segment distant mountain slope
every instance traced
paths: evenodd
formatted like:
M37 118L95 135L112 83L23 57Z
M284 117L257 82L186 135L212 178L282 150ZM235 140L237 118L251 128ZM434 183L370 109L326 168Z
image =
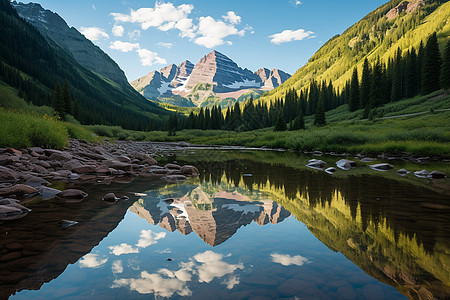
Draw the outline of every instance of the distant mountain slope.
M39 3L32 3L24 4L24 3L10 2L20 16L36 27L43 36L47 37L55 42L63 48L69 51L80 65L109 79L123 87L129 87L127 79L124 73L120 68L115 61L114 61L97 46L96 46L76 29L74 27L70 28L67 24L64 19L60 17L57 13L44 9Z
M169 113L168 112L147 100L132 89L125 90L116 84L88 70L79 64L70 53L51 40L43 37L36 28L20 18L7 0L0 0L0 72L0 79L19 90L32 95L41 95L36 99L32 98L32 103L38 105L49 105L51 92L54 88L56 81L62 82L67 79L70 87L73 98L78 100L80 111L80 122L87 124L107 124L120 125L130 129L146 129L154 122Z
M131 84L136 90L149 99L157 101L165 101L169 98L172 98L172 104L183 106L187 103L190 107L192 103L198 106L209 106L222 104L226 106L234 104L241 95L255 89L266 91L271 90L285 82L291 75L277 69L270 70L262 68L255 72L240 67L232 60L223 54L217 51L213 51L205 56L194 66L191 62L186 61L178 66L172 64L163 68L159 71L154 71L145 76L133 81Z
M287 91L292 89L299 90L307 87L312 80L321 81L332 81L336 88L341 89L351 77L352 71L355 66L360 70L366 57L371 65L380 57L385 63L389 58L394 57L395 51L399 48L404 51L413 46L417 49L421 41L426 42L427 37L434 32L437 32L438 39L442 45L450 38L450 4L446 1L418 0L405 1L399 0L392 0L376 9L340 35L336 35L326 43L311 57L306 65L301 68L289 79L282 85L260 98L261 101L270 102L277 98L283 98Z

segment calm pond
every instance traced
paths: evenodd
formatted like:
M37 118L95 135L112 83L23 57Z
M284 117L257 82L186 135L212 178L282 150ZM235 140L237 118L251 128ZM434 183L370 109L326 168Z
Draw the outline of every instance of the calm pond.
M337 170L333 175L303 167L313 157L281 152L198 150L190 149L162 160L198 166L201 177L174 184L167 184L159 180L138 178L130 182L76 186L89 193L89 197L78 203L36 199L26 204L34 210L23 219L0 224L0 238L3 248L18 254L16 258L0 262L0 299L137 299L144 298L243 299L450 299L450 192L448 179L434 180L416 178L412 173L402 178L394 171L404 167L410 171L444 169L449 165L415 165L400 161L391 161L395 170L378 173L359 161L357 167L349 171ZM109 205L101 201L101 197L111 191L120 197L136 191L147 195ZM58 223L63 219L79 221L75 226L63 228ZM336 157L320 157L330 166L335 166Z

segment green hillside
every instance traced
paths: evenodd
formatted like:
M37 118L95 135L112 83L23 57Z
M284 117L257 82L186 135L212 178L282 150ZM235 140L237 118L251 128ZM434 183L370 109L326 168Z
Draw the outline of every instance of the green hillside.
M355 66L361 71L364 59L368 58L369 64L374 64L379 57L384 63L394 56L399 47L403 52L412 47L418 50L421 40L425 42L429 35L436 31L442 51L450 35L450 4L446 1L424 1L427 5L409 14L404 12L395 18L389 21L385 14L404 0L392 0L375 10L340 35L336 35L326 43L311 57L306 65L301 68L288 80L282 85L263 96L260 101L272 101L276 98L284 98L287 91L292 89L299 90L306 88L314 78L317 82L326 81L332 81L335 89L342 90L347 81L351 79L352 71Z
M7 0L0 0L0 80L18 90L19 97L36 106L51 105L51 95L58 81L61 85L67 80L71 96L78 109L78 120L84 124L102 124L119 125L129 129L141 130L149 128L157 122L163 122L168 112L157 105L149 101L130 88L126 89L88 70L77 63L71 54L56 44L44 38L34 27L18 16ZM0 103L0 107L6 107L5 103Z

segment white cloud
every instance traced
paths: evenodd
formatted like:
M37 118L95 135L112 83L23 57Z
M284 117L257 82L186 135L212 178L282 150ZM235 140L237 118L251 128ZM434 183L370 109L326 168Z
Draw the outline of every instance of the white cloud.
M192 19L186 18L179 21L175 24L175 28L179 30L180 32L180 36L183 37L194 38L196 35L195 31L196 31L198 27L194 25Z
M137 51L140 57L141 63L144 66L151 66L155 64L167 64L167 61L164 59L158 56L158 54L149 50L145 49L139 49Z
M125 243L121 243L123 244L112 246L111 246L108 248L112 251L109 253L119 256L123 254L139 253L139 249L137 248L133 248L132 246Z
M96 8L96 7L93 3L92 5L92 8L95 12Z
M307 263L311 262L306 258L299 255L295 256L286 255L274 253L272 255L271 253L272 260L273 262L278 263L284 266L294 265L301 266L306 263Z
M302 40L307 38L311 38L315 37L314 32L310 31L306 31L303 29L299 29L295 31L291 30L284 30L283 32L275 34L269 36L271 39L271 43L274 44L278 45L282 43L289 42L296 40Z
M163 254L167 254L172 253L172 250L169 248L165 248L167 249L160 250L156 250L157 253Z
M226 15L222 16L223 19L228 22L232 24L239 24L241 21L241 17L235 14L236 13L232 11L228 11Z
M172 48L173 44L168 42L160 42L156 45L167 48L169 49Z
M123 272L123 266L122 261L118 260L116 261L114 261L112 265L112 272L115 274L119 274Z
M131 40L137 40L141 35L141 31L139 30L134 30L130 32L129 31L128 35Z
M89 253L82 257L81 261L80 259L80 264L82 268L97 268L101 266L107 262L108 258L101 259L98 254L91 254Z
M112 32L115 36L122 37L124 33L124 27L120 25L115 24L113 27Z
M180 296L191 296L192 294L191 290L186 286L185 282L177 278L164 278L158 273L151 274L145 271L140 273L140 278L134 279L135 278L125 279L118 279L113 282L112 288L124 287L129 286L130 290L133 290L141 294L154 294L155 298L164 297L172 297L174 294L178 294Z
M140 47L139 43L133 43L118 41L113 41L115 42L111 42L109 48L115 50L117 50L123 52L129 52L135 50L140 49Z
M197 267L197 271L199 278L199 282L203 282L210 283L215 277L220 278L224 276L233 272L238 269L243 269L244 267L242 263L236 265L227 263L222 260L223 255L210 251L205 251L194 256L194 260L202 264Z
M222 282L223 284L227 286L227 289L232 289L234 286L239 284L240 282L240 278L237 276L230 276L230 277Z
M140 248L145 248L151 245L156 244L158 240L165 238L166 234L165 232L155 233L154 233L150 230L142 230L141 233L140 238L136 246Z
M199 17L198 33L201 36L195 39L195 44L203 46L208 48L212 48L225 43L225 38L231 35L236 35L243 36L245 33L244 29L240 31L232 25L219 21L214 20L212 17L208 16L209 17Z
M192 20L188 19L188 16L194 8L194 6L189 4L184 4L176 6L172 3L155 2L155 8L140 8L137 10L131 10L130 14L112 13L111 14L116 22L128 22L140 24L142 29L146 30L151 27L157 28L163 31L167 31L176 28L183 32L179 27L184 28L184 26L176 26L180 21L185 25L190 22L192 25Z
M222 17L224 21L216 20L210 16L198 17L198 24L194 24L193 19L189 17L195 6L188 4L184 4L177 6L170 2L165 3L161 2L156 2L154 7L145 7L135 10L131 9L130 13L126 14L120 13L111 13L111 15L117 23L124 22L139 24L144 31L150 28L156 28L162 31L167 31L175 29L179 31L179 36L188 38L198 45L204 46L208 48L212 48L216 46L231 43L225 40L229 36L234 35L243 36L248 29L253 32L250 26L243 30L236 29L236 25L241 24L242 18L233 11L229 11Z
M198 274L198 282L204 282L208 283L217 278L221 278L228 275L228 277L221 282L230 290L236 285L240 283L239 277L233 274L237 269L244 269L243 263L235 264L230 264L223 261L224 255L211 251L207 251L202 253L197 254L186 263L183 262L179 264L179 269L174 271L164 268L160 269L155 273L151 274L143 270L138 278L128 278L116 279L113 283L112 288L127 287L131 290L136 291L141 294L153 294L157 297L171 297L176 294L180 296L191 296L192 293L188 286L189 282L193 281L194 276Z
M96 41L102 38L104 38L108 39L110 37L109 36L103 29L96 27L80 27L80 32L88 39L92 41Z
M298 0L291 0L291 2L294 6L298 6L303 4L304 3Z

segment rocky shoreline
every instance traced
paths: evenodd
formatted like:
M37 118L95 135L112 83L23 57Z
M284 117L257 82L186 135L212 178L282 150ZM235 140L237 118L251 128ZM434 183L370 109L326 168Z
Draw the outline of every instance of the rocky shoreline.
M159 178L168 182L186 181L189 177L195 177L199 175L197 168L189 165L181 166L174 164L167 164L161 167L153 157L163 150L180 148L176 145L156 145L150 142L144 142L106 141L100 145L79 140L70 140L70 146L62 150L46 149L35 147L24 149L0 148L0 221L11 220L24 217L30 210L20 204L21 200L31 197L39 196L44 199L58 197L74 201L80 201L88 195L84 192L76 189L70 189L62 191L48 187L51 181L76 182L86 183L93 182L130 182L134 177L141 176L151 178ZM104 201L115 201L120 198L110 195L105 195Z

